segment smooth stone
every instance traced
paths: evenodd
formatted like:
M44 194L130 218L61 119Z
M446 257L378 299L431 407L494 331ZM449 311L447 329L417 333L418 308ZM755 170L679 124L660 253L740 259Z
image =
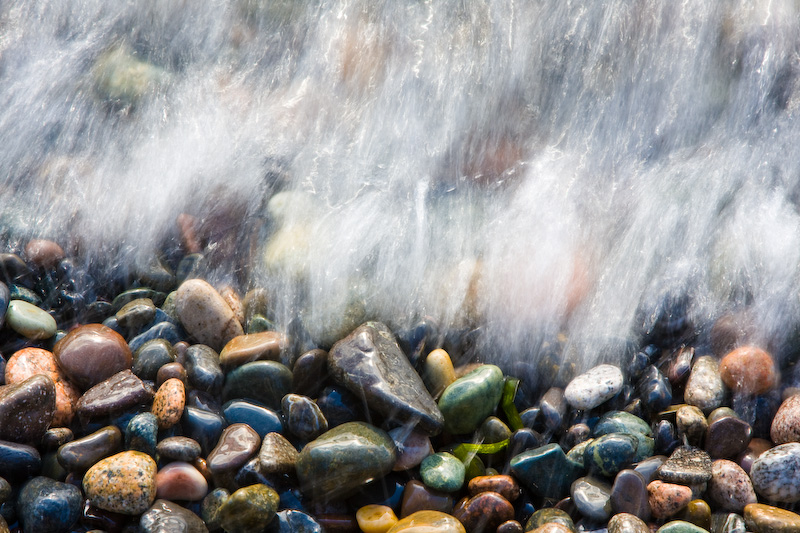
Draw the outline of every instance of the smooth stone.
M634 470L642 475L648 483L655 479L658 469L666 461L667 457L660 455L655 455L639 463L635 466Z
M444 428L447 432L455 434L464 434L474 432L483 421L493 412L501 398L504 382L502 370L495 365L482 365L456 380L446 388L440 397L438 402L439 408L444 418Z
M394 471L401 471L408 470L417 466L428 456L434 453L430 438L427 433L405 426L400 426L389 431L388 434L392 439L397 450L397 459L393 468Z
M135 451L125 451L99 461L89 469L83 479L84 492L93 505L105 510L127 515L137 515L142 513L150 507L155 499L156 489L155 479L157 467L155 462L149 455Z
M207 455L208 470L213 474L233 471L242 466L258 452L261 445L261 440L258 434L247 424L232 424L224 429L215 448Z
M130 302L138 299L149 298L157 308L165 302L166 294L148 287L136 287L134 288L128 289L120 293L113 299L111 308L113 313L115 313L120 310L123 306Z
M711 479L711 459L705 451L695 448L687 446L683 446L676 449L672 454L658 469L656 474L659 479L670 483L677 483L691 486L705 483Z
M270 409L259 404L243 400L233 400L222 406L222 414L228 424L244 423L250 426L261 437L272 432L283 433L283 423L280 414Z
M23 443L39 441L51 425L56 409L56 391L55 384L51 378L43 374L37 374L19 383L0 387L0 439L10 441Z
M786 443L767 450L756 458L751 467L750 476L756 493L767 501L790 503L800 501L800 478L797 474L800 470L800 443Z
M70 531L80 517L83 504L83 497L79 488L74 485L60 482L44 477L35 477L26 483L19 492L17 510L24 533L56 533Z
M539 402L540 411L544 421L545 426L549 431L554 431L560 428L566 416L569 407L565 397L563 389L556 387L551 387L542 397Z
M139 523L139 529L141 533L208 533L208 529L199 516L185 508L164 499L157 499L153 504L141 517Z
M0 276L4 282L9 283L27 278L32 274L31 270L19 255L11 253L0 253Z
M709 454L712 459L729 458L735 457L745 451L752 438L752 428L746 421L734 416L726 416L717 419L710 423L706 432L705 449Z
M504 498L510 502L514 502L521 494L521 490L516 480L510 475L495 475L479 476L471 479L468 484L468 491L471 497L483 492L495 492L501 494Z
M509 520L500 524L496 529L496 533L523 533L524 531L522 526L519 521L513 520Z
M399 521L392 508L384 505L367 505L358 509L356 513L356 518L360 530L364 533L385 533Z
M524 452L511 459L510 464L511 471L520 482L536 494L549 498L560 498L567 494L571 485L583 472L583 466L568 459L560 446L554 442L538 448Z
M232 367L259 360L266 360L279 361L281 352L285 349L287 342L286 336L281 333L273 331L264 331L264 332L248 334L235 337L228 342L219 353L219 359L221 366Z
M701 446L705 437L708 426L708 422L706 417L700 409L694 406L686 405L681 405L676 412L676 425L679 438L686 441L690 446Z
M167 429L172 427L181 419L185 405L186 397L185 388L183 382L178 379L173 378L166 381L159 387L154 396L151 412L155 415L159 429Z
M116 312L115 317L119 326L126 330L137 330L150 323L155 318L156 312L156 307L150 298L139 298L126 303L121 309Z
M282 398L290 392L292 378L291 371L285 366L280 363L272 361L257 361L242 365L228 373L225 382L222 393L224 402L235 399L248 399L253 400L273 409L280 409Z
M73 441L75 437L74 433L70 428L62 427L52 428L52 427L46 431L40 442L42 450L47 452L56 450L61 446L69 442Z
M746 505L757 502L757 497L752 483L747 473L737 464L728 460L720 459L712 462L712 477L709 482L706 494L710 501L720 510L742 513Z
M320 500L331 500L348 496L360 486L373 479L382 477L390 472L396 459L396 452L393 441L384 431L365 423L357 422L349 422L330 430L305 446L301 452L296 464L297 474L303 493ZM335 469L330 468L331 462L337 465Z
M562 524L556 523L547 523L535 529L525 531L531 531L534 533L574 533L574 532Z
M160 387L166 380L174 378L179 380L183 383L185 387L188 385L188 377L184 366L178 362L172 362L159 367L155 380L155 386Z
M51 240L45 239L31 239L25 247L24 251L24 255L29 262L40 268L47 269L56 267L66 256L62 247L57 243Z
M264 533L323 533L321 526L312 516L298 510L292 509L287 509L279 511L264 531Z
M227 302L212 286L202 279L190 279L183 282L178 289L174 301L176 313L181 323L188 333L201 344L205 344L218 351L229 341L237 336L243 335L242 326Z
M719 367L721 377L726 386L736 393L757 395L762 394L774 388L778 380L777 370L772 356L764 350L754 346L743 346L732 351L725 355L720 362Z
M317 405L319 406L328 422L329 428L332 428L347 422L357 421L363 417L363 403L345 388L337 385L324 388L316 400Z
M611 433L638 434L646 436L652 436L653 432L649 424L641 418L625 411L610 411L605 413L599 418L592 431L593 436L598 437Z
M216 445L222 432L223 428L227 425L225 419L221 416L215 413L205 410L192 407L185 407L181 421L181 425L185 436L191 438L199 443L204 454L208 454Z
M545 440L541 434L532 429L524 427L513 432L510 438L506 452L506 457L513 457L521 453L542 446Z
M131 418L126 427L125 434L125 449L142 452L152 457L156 456L157 435L158 431L157 419L152 413L144 412L136 415Z
M453 496L447 493L433 490L426 486L420 481L412 479L405 484L401 506L401 517L406 517L416 512L426 510L447 513L451 513L454 503Z
M47 312L33 304L20 300L13 300L8 305L5 316L5 324L22 336L32 340L48 339L54 336L57 329L57 325L55 319Z
M684 400L687 404L695 406L707 413L721 405L725 395L726 389L721 377L717 359L711 356L701 356L695 360L684 391Z
M448 353L443 349L439 348L434 350L429 353L425 360L421 374L424 383L433 398L438 398L445 389L457 379L452 361Z
M671 455L677 447L683 443L682 438L678 436L678 431L674 424L668 420L660 420L655 424L654 435L654 453L660 455Z
M55 411L51 425L58 427L70 426L75 413L75 405L81 394L80 390L73 384L67 380L65 375L58 366L55 356L52 352L40 348L28 347L15 352L7 362L5 369L5 384L10 385L20 383L37 374L44 374L51 378L55 386Z
M632 464L636 460L639 441L635 436L623 433L609 433L592 440L586 447L584 454L584 463L590 470L612 478L616 473Z
M186 335L180 326L168 321L163 320L153 324L135 337L127 344L133 354L149 342L160 339L174 345L185 340ZM155 320L159 320L160 310L157 311Z
M56 343L53 352L61 368L72 382L85 391L124 370L130 370L132 363L132 353L123 337L113 330L100 324L87 324L78 327L71 331L63 338Z
M608 522L608 533L650 533L650 529L644 521L637 516L623 512L615 514Z
M744 519L741 515L734 513L713 513L712 518L711 533L746 533L746 525Z
M90 434L61 445L57 451L57 459L63 468L70 472L84 472L100 460L121 451L123 439L121 431L115 426L106 426Z
M292 389L295 393L307 396L313 398L318 396L323 387L328 374L327 367L328 352L321 349L312 349L300 355L295 362L292 368L293 379L292 384Z
M535 511L530 517L526 523L525 528L525 532L534 531L548 524L557 524L565 528L567 532L576 532L577 530L571 516L563 510L553 507L547 507Z
M637 383L637 394L641 400L646 410L651 413L657 413L664 410L671 404L673 396L672 385L666 376L654 365L650 365L643 372Z
M284 437L280 434L275 432L270 432L263 437L261 447L259 451L258 458L263 472L267 474L288 474L294 472L296 463L299 458L299 453L293 445Z
M225 379L225 375L219 363L219 356L211 347L201 344L191 346L186 350L184 364L190 384L197 389L214 394L218 393L221 389Z
M585 410L593 409L614 396L621 390L623 383L623 377L621 369L615 365L601 364L574 378L566 387L564 394L567 401L574 409Z
M649 520L650 514L647 486L649 482L642 474L634 470L626 469L619 472L614 479L611 490L610 501L612 510L616 513L623 513L635 516L642 520Z
M201 503L200 510L200 516L204 522L211 531L219 531L221 528L219 518L219 510L225 502L230 496L230 492L224 488L216 488L208 493Z
M155 380L158 373L162 366L172 363L176 361L176 352L171 343L163 339L154 339L145 343L137 350L133 353L132 367L132 371L143 380Z
M705 500L699 499L694 499L682 510L676 518L693 524L706 530L709 530L711 526L711 507Z
M429 393L422 380L400 348L393 334L384 324L377 322L368 322L357 328L349 335L335 344L328 353L328 369L332 377L358 397L363 398L370 408L390 421L395 421L401 424L412 422L420 429L434 435L441 432L444 422L443 414Z
M610 500L612 487L599 479L591 477L581 477L571 484L570 493L573 503L582 516L592 521L600 522L604 522L608 520L612 513L612 508Z
M459 490L464 484L465 473L465 468L462 462L458 458L445 452L433 454L425 458L420 465L420 474L424 483L432 489L444 492L454 492Z
M773 419L771 424L770 433L770 439L777 445L784 444L790 442L800 442L800 394L794 394L783 401Z
M422 510L414 513L398 521L387 533L466 533L464 526L457 519L450 515L441 512L429 510Z
M453 511L454 517L462 523L467 531L477 533L494 533L503 522L513 519L514 515L514 509L510 502L497 493L493 492L482 492L468 499L464 504Z
M274 519L279 505L279 496L273 489L264 484L255 484L237 490L230 495L219 508L218 515L220 526L228 533L249 533L263 529Z
M746 506L744 510L744 517L745 523L749 531L756 533L795 533L800 530L800 515L791 511L764 504L757 503L753 503Z
M195 501L203 499L208 492L208 483L206 479L192 464L185 462L171 462L162 467L156 474L156 497L172 501Z
M37 449L30 445L0 440L0 477L4 478L12 483L32 476L36 474L41 470L42 464L42 459Z
M288 394L281 400L281 409L286 421L286 427L289 432L304 441L309 441L314 439L323 433L328 430L328 424L322 412L315 402L309 398L298 394Z
M650 506L652 516L658 519L665 519L674 515L687 506L692 499L692 490L688 486L671 483L667 483L657 480L652 482L647 486L648 494L648 499Z
M183 436L174 436L162 439L158 442L156 449L157 453L160 458L174 461L189 462L193 461L199 457L202 451L200 445L196 440Z
M766 451L773 447L773 443L767 439L757 438L753 438L750 442L745 450L735 458L736 462L749 474L751 470L752 465L756 458Z
M681 520L674 520L665 524L658 529L656 533L708 533L707 530L689 522Z

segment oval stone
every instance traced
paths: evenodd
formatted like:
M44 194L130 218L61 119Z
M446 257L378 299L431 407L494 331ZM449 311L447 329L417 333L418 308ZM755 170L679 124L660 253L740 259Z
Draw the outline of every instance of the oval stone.
M585 373L576 377L569 383L564 391L565 398L570 405L576 409L584 410L593 409L614 396L621 390L623 382L623 375L621 369L616 365L602 364L591 369Z
M776 444L784 444L790 442L800 442L800 394L795 394L783 401L772 421L770 432L770 438Z
M650 529L644 521L638 517L627 513L617 513L608 521L608 533L650 533Z
M364 533L384 533L398 522L398 520L392 508L384 505L367 505L358 509L356 513L356 518L360 530Z
M122 432L115 426L106 426L93 433L60 446L56 456L59 464L69 472L83 472L102 459L120 451L122 444Z
M279 361L281 351L285 348L287 341L286 336L281 333L272 331L266 331L234 337L224 346L219 355L220 364L224 366L239 366L246 363L258 360L268 360Z
M264 436L258 458L259 462L264 473L269 474L288 474L295 471L295 467L299 454L293 445L281 435L272 431Z
M295 362L292 368L293 377L292 392L314 398L318 396L324 385L327 375L327 361L328 353L320 349L313 349L301 354Z
M707 489L707 497L714 503L718 509L741 513L746 505L757 502L757 498L750 478L744 470L737 464L728 460L721 459L712 462L712 476Z
M54 416L56 405L56 393L55 384L51 378L43 374L37 374L17 384L0 387L0 439L16 442L38 442L50 426Z
M35 477L24 485L18 497L18 509L19 517L25 532L38 532L45 533L52 532L69 531L80 517L83 503L83 498L79 488L74 485L60 482L44 477Z
M719 371L719 364L715 358L710 356L701 356L695 360L684 392L684 398L685 402L698 408L707 413L720 406L725 394L725 387Z
M222 413L228 424L243 423L248 425L258 433L260 437L272 432L283 433L283 425L280 414L259 404L243 400L232 400L224 405L222 409Z
M151 412L155 415L157 423L159 429L166 429L172 427L179 421L182 416L185 405L185 388L183 382L175 378L166 380L157 391L154 397Z
M393 440L397 450L397 460L393 468L396 471L408 470L417 466L428 456L434 453L430 438L427 433L401 426L397 428L391 429L388 433Z
M155 479L157 467L155 462L149 455L135 451L126 451L101 460L89 469L83 479L84 492L93 505L105 510L127 515L136 515L144 512L152 505L156 494L156 486Z
M797 474L800 470L800 443L787 443L775 447L763 453L755 459L751 468L750 475L755 491L766 500L785 503L791 503L800 501L800 478Z
M470 498L461 506L456 509L453 514L464 526L467 531L475 532L480 531L492 532L497 530L498 526L514 517L514 508L508 501L499 494L494 492L482 492Z
M584 454L584 463L589 469L605 476L612 477L618 472L635 461L639 442L635 436L623 433L608 433L593 440L587 444Z
M183 282L177 290L174 302L177 315L181 323L189 334L196 339L199 343L207 345L217 351L221 350L226 343L237 336L243 335L242 326L227 302L209 283L200 279L190 279Z
M425 458L420 465L420 474L424 483L432 489L444 492L454 492L459 490L464 482L465 472L465 468L462 462L457 458L451 454L443 452L433 454Z
M224 501L217 512L220 526L228 533L245 533L262 530L274 519L279 503L279 496L273 489L264 484L255 484L239 489L231 494L229 498Z
M184 462L171 462L164 466L157 472L155 480L156 484L156 497L172 501L197 501L205 497L208 491L208 483L205 477L191 464Z
M192 345L186 351L184 364L189 381L194 388L210 393L217 394L221 388L225 378L224 374L219 363L219 356L211 347L204 345Z
M151 388L128 369L114 375L92 387L83 394L77 403L76 410L79 418L86 419L118 413L132 407L150 402L154 394Z
M291 372L286 366L274 361L257 361L242 365L229 373L226 378L223 390L223 397L224 401L235 399L249 399L259 402L272 409L280 409L282 398L290 392L292 380Z
M482 492L497 492L510 502L514 502L521 494L521 490L517 482L512 476L506 475L490 475L486 476L479 476L471 479L468 484L469 495L474 496Z
M248 424L232 424L223 430L216 447L209 454L207 458L208 469L214 474L236 470L257 454L262 441L258 435Z
M55 335L57 328L56 320L48 313L42 309L30 303L20 300L14 300L10 302L6 311L5 322L9 327L22 336L32 340L48 339Z
M390 529L385 533L466 533L464 526L457 519L450 515L441 512L425 510L416 512L400 520Z
M753 503L746 506L744 510L744 518L748 531L752 531L756 533L794 533L800 530L800 515L790 511L769 505Z
M620 513L633 515L642 520L649 519L650 511L647 488L648 483L642 474L630 469L626 469L619 472L614 479L613 485L611 491L610 501L612 509L615 513Z
M62 247L54 241L46 239L31 239L25 247L24 255L29 262L41 268L49 269L57 266L59 262L65 258L65 253Z
M755 395L764 393L776 386L778 377L774 361L771 355L762 349L754 346L743 346L732 351L725 355L720 362L719 368L721 377L724 383L736 393L751 394Z
M466 375L456 380L446 388L439 399L438 406L445 420L444 427L446 431L455 434L462 434L474 432L484 419L494 411L501 397L504 382L502 370L498 367L493 365L482 365Z
M570 495L575 506L582 515L590 520L598 522L606 522L611 515L612 509L610 500L612 487L606 483L597 478L591 477L583 477L576 480L572 485L570 489Z
M71 381L84 390L88 389L97 384L124 370L130 370L132 363L132 354L123 337L113 330L100 324L87 324L78 327L71 331L63 338L56 343L53 351L59 365Z
M186 462L190 462L199 457L202 451L200 445L196 440L182 436L166 437L159 441L157 445L156 450L160 458L176 461Z
M647 487L650 506L652 514L656 519L664 519L672 516L687 506L692 499L692 491L690 487L671 483L666 483L657 480L650 483Z
M456 380L455 370L449 354L444 349L435 349L426 357L422 373L422 377L425 384L432 397L436 398L451 384Z

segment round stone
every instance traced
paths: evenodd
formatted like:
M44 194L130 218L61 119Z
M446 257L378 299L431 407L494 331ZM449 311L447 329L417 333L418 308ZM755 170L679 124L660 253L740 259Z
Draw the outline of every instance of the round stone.
M657 530L657 533L707 533L707 530L694 524L693 523L681 520L674 520L662 526Z
M295 362L292 368L293 377L292 388L292 392L314 398L318 396L324 385L325 379L327 376L327 363L328 353L320 349L313 349L301 354Z
M800 442L800 394L794 394L785 400L779 408L772 421L770 432L770 438L776 444L784 444L790 442Z
M437 349L429 353L425 361L422 373L422 377L425 384L432 397L436 398L451 384L456 380L455 371L449 354L444 349Z
M199 443L195 440L184 436L166 437L159 441L156 448L157 454L162 458L176 461L189 462L193 461L200 456L202 450Z
M72 382L84 390L88 389L97 384L124 370L130 370L132 363L132 354L124 338L113 330L100 324L87 324L78 327L71 331L63 338L56 343L53 352L61 368Z
M712 459L735 457L746 450L748 445L751 441L752 435L752 429L750 424L736 416L724 416L715 419L710 423L706 432L705 444L705 448Z
M768 391L775 387L778 379L776 367L772 356L764 350L754 346L743 346L732 351L725 355L720 362L719 369L722 380L732 390L737 393L757 395Z
M597 438L588 443L584 452L584 462L590 470L597 472L605 476L612 477L618 472L635 461L638 445L638 440L635 436L622 433L608 433Z
M43 374L37 374L21 382L0 388L0 439L16 442L38 442L50 426L55 413L56 403L56 391L55 384L51 378Z
M416 512L400 520L390 529L385 533L466 533L464 526L454 517L445 513L436 511L425 510Z
M800 478L797 474L800 470L800 443L786 443L766 451L756 458L751 467L750 476L756 493L768 501L791 503L800 501Z
M191 464L184 462L172 462L162 467L156 474L156 497L172 501L197 501L203 499L208 491L208 483L205 477Z
M445 430L454 434L462 434L474 432L484 419L494 411L501 397L504 382L502 370L495 365L482 365L471 372L455 381L446 388L439 399L438 406L445 420Z
M83 479L84 491L91 504L104 510L127 515L135 515L143 513L152 505L156 494L156 486L155 479L157 467L155 462L149 455L135 451L126 451L101 460L89 469Z
M244 334L242 326L229 305L221 295L206 281L199 279L189 279L181 284L176 293L174 302L177 315L181 323L189 334L201 344L205 344L216 350L221 350L226 343L235 337Z
M504 498L510 502L514 502L521 494L521 490L516 480L510 475L496 475L478 476L471 479L468 484L469 495L474 496L482 492L495 492L501 494Z
M462 523L467 531L496 531L500 524L514 518L514 506L499 494L494 492L482 492L468 499L463 505L459 505L453 512L454 516Z
M420 474L424 483L434 490L439 490L443 492L454 492L459 490L463 486L465 475L465 468L462 462L457 458L451 454L444 452L433 454L425 458L420 465Z
M18 497L18 509L19 517L25 532L39 532L43 533L69 531L79 518L82 510L83 498L79 488L74 485L60 482L44 477L35 477L24 485Z
M156 314L156 308L153 302L150 298L139 298L126 303L115 315L118 325L126 330L137 330L153 321Z
M617 513L608 521L608 533L650 533L650 530L646 523L640 518L631 514L625 513Z
M239 366L246 363L258 360L268 360L279 361L280 355L287 343L287 339L282 333L271 331L265 331L234 337L224 346L219 355L220 365L228 367Z
M758 502L750 477L738 464L728 460L721 459L712 462L712 476L707 489L707 496L719 509L739 513L743 512L745 505Z
M185 388L183 382L176 378L172 378L164 382L157 391L154 397L151 411L155 416L159 429L166 429L172 427L179 421L182 416L185 405Z
M224 429L215 448L207 456L208 469L214 474L236 470L257 454L262 442L258 434L248 424L232 424Z
M364 533L384 533L397 523L398 519L391 507L383 505L367 505L358 509L356 513L356 518L360 530Z
M30 303L20 300L14 300L10 302L6 311L5 322L9 327L22 336L32 340L47 339L52 337L56 334L57 325L55 319L48 313L42 309Z
M45 239L31 239L26 246L24 251L24 255L29 262L39 267L48 269L57 266L59 262L65 258L65 253L63 249L60 245L53 241Z
M573 408L581 410L593 409L614 396L621 390L623 382L623 375L621 369L616 365L602 364L591 369L585 373L576 377L569 383L564 391L565 398Z
M217 512L220 526L228 533L248 533L261 530L273 520L277 511L279 503L279 496L273 489L264 484L254 484L237 490L226 499Z

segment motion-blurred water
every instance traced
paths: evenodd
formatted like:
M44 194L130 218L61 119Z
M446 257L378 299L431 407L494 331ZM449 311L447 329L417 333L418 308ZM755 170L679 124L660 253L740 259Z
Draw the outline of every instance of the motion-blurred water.
M270 289L277 323L284 325L297 315L323 344L365 318L378 318L403 328L428 315L445 330L480 328L480 354L506 361L536 360L542 343L562 331L588 364L624 343L641 343L667 320L689 319L701 336L721 313L748 308L761 341L781 348L799 321L800 199L800 80L800 2L648 2L361 0L223 0L35 1L0 1L0 182L4 242L13 249L32 237L49 237L94 266L144 262L179 240L177 218L183 213L210 262L212 280Z

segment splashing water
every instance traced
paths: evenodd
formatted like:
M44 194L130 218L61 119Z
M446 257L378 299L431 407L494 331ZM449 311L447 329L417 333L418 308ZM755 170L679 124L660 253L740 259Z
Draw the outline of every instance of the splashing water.
M657 3L542 1L297 1L285 0L69 2L5 2L0 5L0 181L3 240L12 250L31 237L51 237L90 264L115 267L147 260L179 241L178 219L190 226L210 263L210 279L270 289L277 322L285 325L297 314L318 342L328 343L365 318L378 318L403 328L428 315L446 329L481 328L480 355L505 362L535 360L545 340L564 330L586 365L649 333L672 314L694 322L701 333L725 311L747 307L763 340L785 351L800 314L797 280L800 261L798 77L800 44L797 2Z

